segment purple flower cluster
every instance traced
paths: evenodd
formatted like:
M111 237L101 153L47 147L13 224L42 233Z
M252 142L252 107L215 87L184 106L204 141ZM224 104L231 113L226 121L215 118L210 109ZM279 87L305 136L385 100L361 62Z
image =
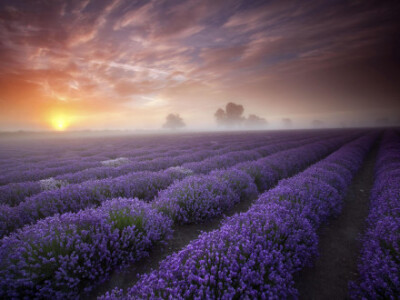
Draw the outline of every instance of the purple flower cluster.
M96 209L88 209L75 213L68 213L47 218L27 227L2 239L0 246L0 297L17 298L45 298L50 299L75 298L81 293L88 290L100 280L104 279L117 266L136 261L147 255L150 248L156 243L168 238L172 232L171 228L172 222L150 207L150 205L136 199L124 199L120 198L104 202L102 206Z
M22 202L25 198L41 192L42 188L40 182L36 181L27 181L29 182L17 183L11 183L0 187L0 204L6 204L11 206L15 206Z
M182 167L187 168L192 170L196 173L208 173L212 170L216 169L226 168L236 164L239 161L255 160L261 158L261 155L255 150L248 150L244 151L238 151L232 152L225 154L212 157L200 162L191 162L183 164Z
M371 204L370 211L367 221L367 230L362 240L363 244L359 260L358 269L358 279L354 282L350 282L350 296L355 299L398 299L400 292L400 170L400 137L394 132L387 132L383 137L376 162L374 186L371 195Z
M256 199L258 195L257 187L254 183L253 179L246 173L234 167L226 170L215 170L210 173L210 175L215 177L219 180L223 180L225 184L231 188L235 194L237 194L240 200L241 201L249 199Z
M348 137L333 138L322 141L318 141L311 144L305 145L292 149L281 151L256 161L253 161L241 163L235 166L237 168L244 171L252 177L260 192L267 190L277 183L279 179L288 177L302 170L307 166L330 153L332 151L336 149L351 138Z
M220 229L201 235L182 250L166 258L160 265L159 269L144 275L124 296L122 291L117 289L103 296L102 299L220 299L279 299L297 296L293 280L293 274L311 262L317 251L317 241L316 228L330 216L339 212L341 199L344 192L338 189L346 189L356 169L360 166L376 135L368 135L347 144L334 153L295 177L281 181L277 187L263 194L247 212L235 215L224 221ZM339 181L337 175L347 176L351 172L350 178ZM325 165L328 171L322 173ZM335 165L339 165L337 169L333 170Z
M90 162L80 161L82 162L71 161L69 164L51 168L47 168L44 166L36 168L32 170L16 170L13 172L6 175L4 179L4 183L6 183L6 180L13 183L25 181L31 181L38 180L54 176L64 172L74 172L79 171L85 169L94 167L100 163L96 162Z
M240 187L247 187L251 191L243 191L243 193L252 192L256 192L255 187L250 177L238 170L232 171L217 172L215 175L201 175L188 177L172 185L168 188L160 193L156 200L153 203L153 207L169 216L174 222L179 224L198 222L221 214L228 209L241 200Z
M78 185L70 185L59 189L44 192L29 198L15 207L0 211L0 237L24 225L46 217L51 216L57 213L75 212L88 207L94 207L99 205L107 199L118 197L139 198L147 201L153 199L159 191L164 189L173 183L174 180L187 176L181 172L172 170L157 172L139 172L112 179L106 179L86 182Z

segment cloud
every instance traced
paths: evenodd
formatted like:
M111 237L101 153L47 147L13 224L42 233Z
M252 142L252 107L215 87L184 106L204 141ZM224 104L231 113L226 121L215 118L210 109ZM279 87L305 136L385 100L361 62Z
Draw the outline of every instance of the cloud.
M397 107L399 87L395 84L400 77L399 72L398 42L392 38L400 33L397 17L400 4L370 1L338 2L321 3L317 1L287 2L187 0L134 2L125 0L101 1L20 1L4 0L0 10L0 78L1 82L0 97L4 109L0 113L0 128L11 115L34 119L40 118L27 116L25 107L33 106L37 115L53 106L73 107L72 111L87 110L86 115L101 115L108 110L113 111L113 116L129 115L134 110L141 121L147 115L149 121L144 125L138 121L131 126L160 126L167 110L178 111L192 118L191 124L214 123L212 112L229 102L242 103L250 111L269 118L273 114L282 116L296 112L329 112L333 110L354 110L362 106L372 110L380 106ZM118 118L110 123L118 124ZM121 122L124 126L130 122Z
M155 83L151 81L131 82L133 81L124 80L122 80L116 83L114 88L117 93L122 96L136 95L153 93L159 89Z
M151 23L152 17L152 12L154 5L152 1L151 1L137 8L129 10L128 12L124 13L121 17L117 19L113 26L113 30L119 30L128 27L136 27L143 31L147 31Z

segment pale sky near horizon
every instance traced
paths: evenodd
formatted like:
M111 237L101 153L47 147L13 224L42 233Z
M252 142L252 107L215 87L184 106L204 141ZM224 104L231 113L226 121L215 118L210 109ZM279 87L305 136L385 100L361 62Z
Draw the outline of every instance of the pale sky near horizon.
M387 116L400 120L399 82L400 76L400 27L396 21L400 11L398 1L232 1L198 0L155 1L99 0L71 1L5 0L0 3L0 130L85 129L160 129L168 113L179 113L189 128L211 128L215 126L214 112L229 101L244 105L245 115L254 114L267 119L274 127L283 117L289 117L301 123L317 118L331 122L353 122L358 118L376 119Z

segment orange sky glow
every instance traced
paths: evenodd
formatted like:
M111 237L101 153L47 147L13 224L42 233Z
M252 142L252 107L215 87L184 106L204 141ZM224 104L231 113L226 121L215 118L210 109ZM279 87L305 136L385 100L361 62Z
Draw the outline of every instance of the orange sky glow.
M0 130L155 129L160 129L168 113L179 113L189 128L212 128L216 126L214 112L228 102L241 103L245 109L245 115L254 114L267 119L271 125L285 117L301 120L317 118L339 122L352 122L357 118L374 118L387 116L400 122L399 85L399 26L396 21L399 11L399 4L395 2L357 1L210 1L181 0L175 1L133 1L121 0L99 1L52 1L4 0L0 5Z

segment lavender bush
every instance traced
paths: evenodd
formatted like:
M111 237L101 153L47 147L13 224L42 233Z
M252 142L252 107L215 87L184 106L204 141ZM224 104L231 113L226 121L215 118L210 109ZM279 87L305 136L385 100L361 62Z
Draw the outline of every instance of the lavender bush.
M174 222L182 224L187 223L198 222L207 218L210 218L221 214L236 203L240 201L240 195L232 190L225 180L219 180L218 177L210 175L200 175L198 176L185 178L185 179L174 184L162 192L153 203L153 207L169 216Z
M171 221L154 210L147 204L135 199L124 199L120 198L104 202L102 206L96 209L86 209L75 214L69 213L47 218L34 225L25 227L21 230L1 240L0 249L0 297L19 298L46 298L50 299L69 298L75 298L80 292L89 290L99 279L103 279L117 266L130 262L136 261L148 254L148 250L154 243L168 238L171 232Z
M237 151L209 158L203 161L199 162L192 162L183 164L182 167L193 170L196 173L208 173L214 169L218 168L218 169L230 167L230 166L234 165L240 161L254 160L258 159L262 157L256 150L247 150L243 151Z
M375 181L371 196L371 203L370 212L367 221L368 228L362 240L363 244L359 260L358 269L358 279L354 282L350 282L350 296L354 299L397 299L400 294L400 178L400 173L398 168L400 161L400 138L395 132L387 132L382 140L377 159L375 174Z
M22 202L25 198L35 194L41 193L42 189L40 183L35 181L31 182L17 183L13 183L0 187L0 204L6 204L11 206L15 206Z
M234 167L226 170L215 170L209 174L216 177L224 182L222 183L227 185L232 189L234 193L238 195L240 200L241 201L249 199L255 199L258 195L257 188L252 179L248 174Z
M278 203L289 210L309 220L315 228L317 227L329 217L339 213L341 208L340 197L337 190L324 182L312 177L303 177L301 172L301 174L287 180L282 181L277 187L264 194L257 200L256 204L264 204L270 202Z

